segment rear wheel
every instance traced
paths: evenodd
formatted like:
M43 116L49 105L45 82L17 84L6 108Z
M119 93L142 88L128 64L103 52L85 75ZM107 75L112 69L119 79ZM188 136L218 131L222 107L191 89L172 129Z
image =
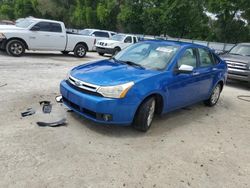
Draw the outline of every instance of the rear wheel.
M220 97L221 92L222 88L220 84L218 84L214 89L209 99L205 101L204 100L204 104L210 107L211 107L216 105Z
M74 55L77 57L82 58L86 56L87 48L86 46L82 44L78 44L75 48L74 51Z
M6 50L9 56L10 55L15 57L19 57L22 56L25 52L25 46L23 42L19 40L11 40L7 43L6 48Z
M97 53L101 56L104 56L104 53L99 53L99 52Z
M151 126L155 114L156 106L156 101L154 97L150 97L152 98L149 98L142 103L136 113L133 124L134 128L135 128L140 131L146 132Z

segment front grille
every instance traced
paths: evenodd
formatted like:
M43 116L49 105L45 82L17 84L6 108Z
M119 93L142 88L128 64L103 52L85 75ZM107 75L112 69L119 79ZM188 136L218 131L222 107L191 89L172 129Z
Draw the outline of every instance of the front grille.
M248 64L244 63L230 61L226 61L226 62L228 66L228 68L235 69L244 70L248 70Z
M78 87L74 85L70 82L67 80L66 83L74 89L80 92L90 95L98 96L102 97L103 96L99 93L92 91L81 88Z
M75 110L82 113L87 115L93 118L97 119L97 113L93 112L93 111L83 108L82 108L78 105L70 101L64 97L63 98L63 102L70 107Z

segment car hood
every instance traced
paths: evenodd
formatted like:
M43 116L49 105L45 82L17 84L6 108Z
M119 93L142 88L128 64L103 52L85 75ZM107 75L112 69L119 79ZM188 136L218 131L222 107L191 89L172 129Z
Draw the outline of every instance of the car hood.
M14 25L0 25L0 31L5 30L24 30L24 28L17 27Z
M79 66L73 69L70 74L73 77L84 82L85 82L96 85L105 86L109 86L122 84L127 83L132 81L135 82L149 77L155 75L159 73L158 71L143 69L136 67L130 66L126 64L120 63L116 61L112 60L104 60L96 62L87 64Z
M110 44L115 43L119 43L119 41L108 39L105 40L105 39L97 41L100 42Z
M250 57L248 56L233 55L231 54L226 54L221 56L220 56L223 60L228 61L239 62L246 63L250 64Z

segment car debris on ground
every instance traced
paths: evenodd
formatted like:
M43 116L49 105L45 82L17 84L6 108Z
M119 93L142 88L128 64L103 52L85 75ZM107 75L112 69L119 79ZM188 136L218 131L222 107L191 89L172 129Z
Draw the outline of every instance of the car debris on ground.
M33 109L32 108L28 108L26 111L21 113L22 118L23 117L30 116L34 114L35 114L36 111Z
M41 127L56 127L63 126L67 125L66 118L64 118L60 120L55 122L37 122L37 125Z

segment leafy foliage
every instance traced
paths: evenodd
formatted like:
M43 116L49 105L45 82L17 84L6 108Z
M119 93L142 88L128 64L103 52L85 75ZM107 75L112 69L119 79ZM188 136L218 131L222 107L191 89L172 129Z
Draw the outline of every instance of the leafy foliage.
M250 0L0 0L0 19L9 19L13 20L21 17L32 16L54 19L64 21L68 27L83 28L95 28L112 30L122 32L156 35L169 35L173 37L229 42L236 43L234 42L248 41L250 38L250 28L248 23L250 22ZM208 12L212 13L216 19L207 16Z

